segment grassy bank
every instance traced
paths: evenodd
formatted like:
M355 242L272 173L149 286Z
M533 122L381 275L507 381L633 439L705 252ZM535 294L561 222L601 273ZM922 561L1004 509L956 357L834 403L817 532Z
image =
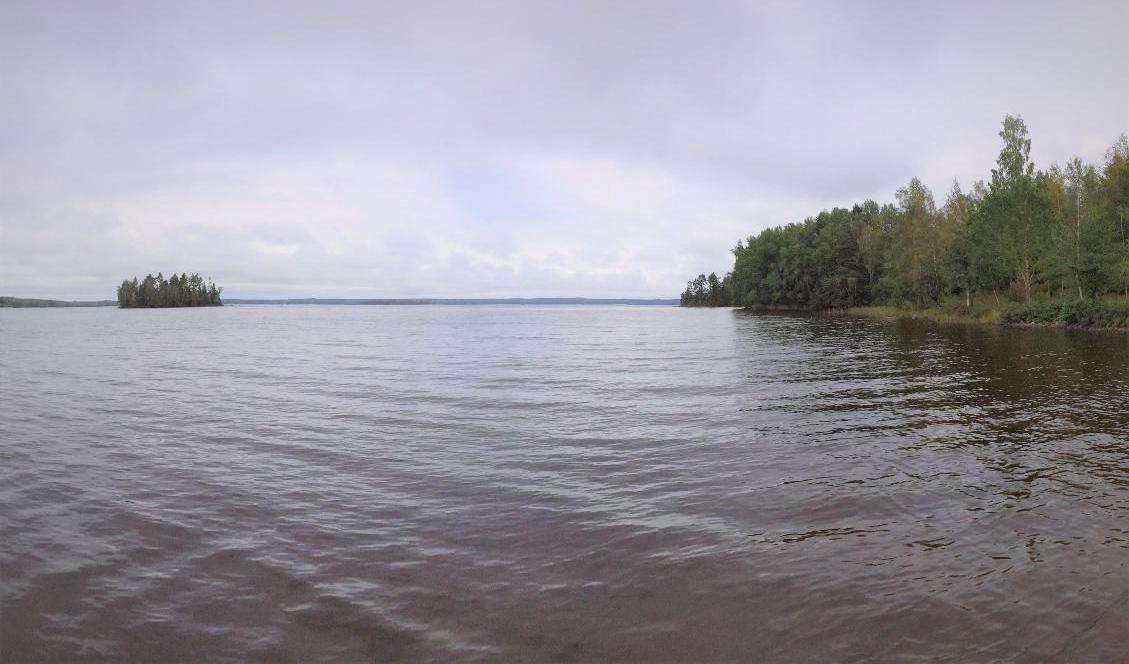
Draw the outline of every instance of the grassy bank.
M913 319L947 323L1057 327L1129 330L1129 298L1081 299L1038 299L1029 303L997 303L991 300L974 302L972 307L965 306L963 301L947 302L940 306L921 309L914 309L884 306L852 307L845 312L852 315L889 319Z

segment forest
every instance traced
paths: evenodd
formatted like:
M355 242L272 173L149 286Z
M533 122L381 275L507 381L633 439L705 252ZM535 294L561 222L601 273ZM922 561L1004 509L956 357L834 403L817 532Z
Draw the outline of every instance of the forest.
M183 272L179 277L175 273L166 279L161 272L155 277L150 274L139 281L136 277L122 282L117 291L117 299L119 308L155 308L209 306L222 306L220 295L223 289L210 280L205 281L199 274L188 275Z
M1101 166L1083 163L1079 158L1038 171L1030 159L1031 140L1022 117L1006 115L999 133L1003 145L989 180L976 182L966 192L955 179L940 205L931 190L915 177L896 192L895 203L879 204L872 200L822 212L801 222L767 229L736 244L734 268L723 277L701 275L689 282L680 299L684 306L743 306L751 308L837 309L882 304L905 309L945 308L970 314L976 307L993 308L1005 319L1056 320L1069 311L1097 312L1103 306L1129 317L1129 142L1123 134L1107 152Z

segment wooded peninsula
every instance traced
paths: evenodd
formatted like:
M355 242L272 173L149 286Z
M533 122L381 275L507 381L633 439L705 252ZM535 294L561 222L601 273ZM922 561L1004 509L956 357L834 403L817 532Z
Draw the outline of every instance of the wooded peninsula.
M1031 142L1022 117L1008 115L999 134L1004 142L988 182L978 181L966 193L955 179L940 208L930 190L916 177L896 192L896 205L866 200L847 209L838 207L796 223L770 228L736 243L734 268L723 277L698 275L681 295L682 306L743 306L747 308L847 309L864 313L919 313L935 318L957 318L993 322L1129 327L1129 142L1123 134L1106 153L1104 163L1097 167L1077 159L1039 171L1029 159Z
M119 308L158 308L208 306L222 306L221 293L223 289L210 280L205 281L199 274L188 275L183 273L178 277L175 273L167 279L159 272L156 277L150 274L140 281L136 277L122 282L117 291L117 299Z

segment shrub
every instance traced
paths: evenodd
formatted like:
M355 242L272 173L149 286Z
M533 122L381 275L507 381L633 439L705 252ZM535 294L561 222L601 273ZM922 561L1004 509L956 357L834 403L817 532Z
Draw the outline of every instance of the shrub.
M1113 328L1129 328L1129 302L1071 299L1061 302L1043 301L1012 305L1002 312L1001 319L1006 324L1055 324L1088 327Z

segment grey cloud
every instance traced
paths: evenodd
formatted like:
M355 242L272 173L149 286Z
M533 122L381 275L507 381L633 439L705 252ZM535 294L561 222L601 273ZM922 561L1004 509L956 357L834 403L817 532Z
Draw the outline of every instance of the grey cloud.
M0 13L0 290L29 295L104 296L107 281L178 258L254 292L477 295L537 286L538 292L670 295L692 271L724 270L735 239L764 227L866 197L890 198L895 188L917 174L936 190L986 175L996 150L997 123L1005 112L1023 112L1033 133L1035 157L1042 165L1078 154L1092 160L1129 124L1129 8L1124 2L1048 3L433 2L385 3L331 1L314 3L7 2ZM572 164L542 181L548 196L583 198L563 219L497 228L472 217L434 183L450 165L487 160L516 171L543 157ZM630 198L639 173L656 179L667 190L663 210ZM142 209L154 216L172 249L145 230ZM625 251L647 261L633 273L615 262ZM367 174L373 164L403 173L403 181ZM601 191L582 181L585 169L606 174ZM534 266L557 255L573 267ZM347 182L337 193L325 178ZM554 238L570 250L550 251Z

